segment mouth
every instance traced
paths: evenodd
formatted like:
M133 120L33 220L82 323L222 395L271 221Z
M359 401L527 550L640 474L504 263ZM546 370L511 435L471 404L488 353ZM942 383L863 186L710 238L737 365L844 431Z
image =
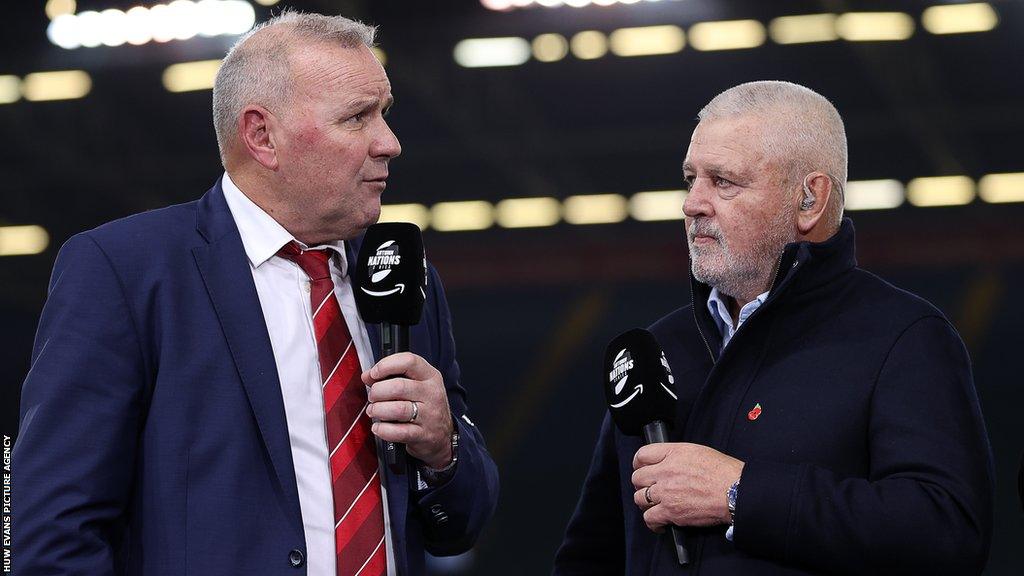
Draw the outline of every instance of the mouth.
M373 187L383 189L387 186L387 175L380 177L376 178L364 179L363 182Z

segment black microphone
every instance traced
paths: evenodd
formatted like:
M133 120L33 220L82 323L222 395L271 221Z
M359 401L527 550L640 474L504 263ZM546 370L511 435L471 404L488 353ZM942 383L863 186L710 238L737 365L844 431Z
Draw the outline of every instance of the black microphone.
M420 229L412 223L378 223L370 226L364 235L353 274L353 291L359 313L364 322L379 324L382 357L409 350L409 326L419 324L425 299L426 275L426 263ZM388 466L395 474L404 474L406 470L406 451L401 443L385 442L385 455Z
M606 350L604 366L604 388L611 416L618 429L624 434L634 436L643 434L646 444L667 442L668 430L675 418L677 397L671 370L663 351L655 338L648 330L632 329L614 338ZM681 566L689 564L689 556L681 529L674 525L670 527L678 560Z

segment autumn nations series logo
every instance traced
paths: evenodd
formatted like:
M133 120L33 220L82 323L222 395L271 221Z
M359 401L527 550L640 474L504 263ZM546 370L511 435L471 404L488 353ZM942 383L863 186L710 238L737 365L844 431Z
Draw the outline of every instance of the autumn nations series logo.
M624 348L617 353L612 363L612 368L608 376L609 382L613 384L613 393L616 398L621 396L629 383L633 386L632 391L621 401L611 404L610 408L622 408L643 393L644 383L629 382L630 373L635 367L635 361L627 348ZM662 352L659 359L664 371L668 384L659 380L658 384L674 401L679 399L670 386L674 385L674 379L667 359Z
M622 348L614 358L611 372L609 374L609 382L614 384L613 390L614 396L618 397L624 390L629 377L629 373L634 367L635 363L628 349ZM610 406L613 408L619 408L627 404L643 391L643 383L635 385L633 392L628 397L621 401Z
M398 293L402 293L406 288L405 284L396 282L392 286L385 282L394 270L401 262L401 256L398 244L393 240L388 240L377 247L374 254L368 258L368 273L371 286L379 289L371 290L366 287L360 286L361 290L370 296L383 297Z

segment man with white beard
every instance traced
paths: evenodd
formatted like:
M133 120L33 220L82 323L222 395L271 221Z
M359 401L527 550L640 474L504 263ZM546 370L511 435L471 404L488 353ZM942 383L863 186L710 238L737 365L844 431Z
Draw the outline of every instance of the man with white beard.
M662 318L650 328L663 347L677 382L679 401L668 443L643 446L640 438L621 435L606 416L581 497L556 559L554 574L749 574L891 573L978 574L986 562L991 537L993 476L991 453L966 351L953 326L932 305L856 267L853 222L843 218L843 191L847 177L847 144L843 123L832 103L810 89L786 82L753 82L733 87L714 98L700 113L682 169L688 192L683 209L691 261L692 303ZM680 566L670 539L658 535L671 525L682 527L691 560Z

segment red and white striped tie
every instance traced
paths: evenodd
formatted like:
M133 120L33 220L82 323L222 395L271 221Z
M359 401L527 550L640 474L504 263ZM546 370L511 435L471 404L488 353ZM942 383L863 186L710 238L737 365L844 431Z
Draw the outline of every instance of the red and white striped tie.
M360 378L361 369L358 357L335 294L329 266L329 253L325 250L303 250L293 241L283 247L277 254L298 264L310 279L314 329L321 372L334 505L337 576L381 576L387 572L382 495L375 441L371 431L371 419L364 413L368 402L365 387Z

